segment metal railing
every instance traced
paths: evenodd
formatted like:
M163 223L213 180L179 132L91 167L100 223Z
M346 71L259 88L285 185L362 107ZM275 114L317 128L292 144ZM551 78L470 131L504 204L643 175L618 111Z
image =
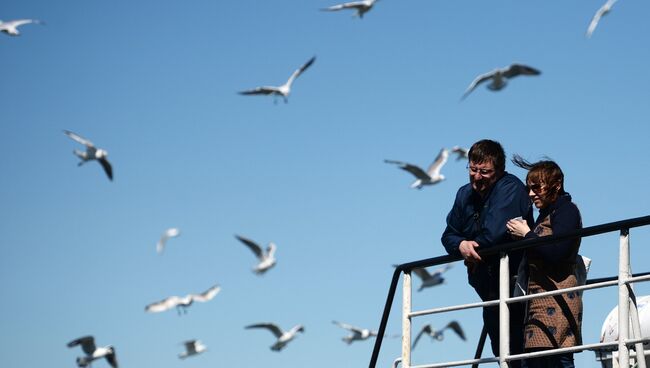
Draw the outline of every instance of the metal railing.
M439 265L462 260L460 256L442 256L401 264L394 271L371 358L369 368L376 368L377 361L397 287L400 274L404 273L403 286L403 317L402 356L401 361L403 368L433 368L499 362L501 368L508 368L508 362L513 360L609 347L618 347L618 359L619 367L625 368L629 366L630 351L629 346L634 345L637 354L643 356L643 343L650 340L650 338L641 338L635 298L630 286L634 282L650 280L650 274L631 275L629 265L629 229L642 226L650 225L650 215L580 229L569 233L511 242L482 250L478 254L483 258L497 255L501 256L500 267L500 298L497 300L411 312L411 283L410 272L414 269ZM618 285L619 289L618 307L619 321L632 319L632 331L635 338L629 339L629 323L619 323L619 341L603 343L588 344L567 348L555 349L515 355L509 355L509 321L508 304L545 296L604 287ZM507 252L524 249L560 241L597 235L616 231L620 231L619 266L618 277L595 280L590 280L587 285L518 297L510 297L508 262ZM499 305L500 317L500 334L499 338L500 356L480 359L480 354L473 359L417 366L410 366L411 335L410 331L411 317L464 309ZM645 359L639 359L639 368L645 368Z

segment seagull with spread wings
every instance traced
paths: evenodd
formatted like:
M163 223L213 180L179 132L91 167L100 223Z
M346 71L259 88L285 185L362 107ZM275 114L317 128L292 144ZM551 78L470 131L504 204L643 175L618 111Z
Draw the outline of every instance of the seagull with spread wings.
M179 354L178 356L181 360L191 356L197 355L206 351L207 351L207 347L198 340L189 340L182 343L185 347L185 351Z
M443 267L436 270L432 273L430 273L424 268L417 268L412 270L422 281L418 291L420 291L427 287L437 286L443 283L445 279L442 274L447 271L452 267L451 264L448 264Z
M320 10L325 11L337 11L345 9L355 9L356 11L355 15L362 19L364 14L372 9L372 8L378 0L363 0L359 1L348 2L331 6Z
M156 249L158 254L161 254L164 250L166 244L169 239L176 237L180 235L180 230L177 228L170 228L164 231L156 245Z
M23 25L30 24L45 24L42 21L34 19L21 19L17 20L13 20L4 22L0 20L0 32L3 32L11 36L19 36L20 32L18 31L18 27Z
M276 97L281 95L285 103L289 102L288 101L288 97L291 91L291 87L295 79L299 76L313 64L316 58L315 56L310 59L303 65L292 73L288 80L284 84L280 86L263 86L252 89L239 92L240 94L245 95L274 95L274 103L277 103Z
M426 172L419 167L408 163L392 160L384 160L384 162L397 165L402 169L413 174L416 178L415 182L412 183L410 187L420 189L426 185L431 185L439 183L445 179L444 175L440 174L440 171L442 167L447 161L449 154L449 150L442 148L433 163L429 167Z
M350 344L354 341L360 341L368 339L371 337L377 336L378 332L373 330L353 326L346 323L342 323L337 321L331 321L336 325L351 332L351 334L342 338L342 340L348 344Z
M276 264L276 260L274 255L276 250L276 244L270 241L265 252L260 245L253 241L249 239L239 235L235 235L235 237L248 247L255 255L259 259L259 263L253 268L253 272L259 275L262 275Z
M268 329L277 338L276 342L269 348L273 351L280 351L291 341L295 338L298 332L304 333L304 326L299 324L293 327L288 331L284 331L275 324L271 323L259 323L251 325L244 327L247 329L261 328Z
M498 68L484 74L480 75L473 80L461 98L461 100L465 99L477 86L489 80L491 82L487 86L488 89L494 91L498 91L502 89L506 86L509 79L522 75L532 76L542 74L539 70L526 65L515 63L503 68Z
M450 151L455 154L457 155L456 161L462 160L464 159L468 159L468 154L469 150L466 148L465 148L458 146L454 146Z
M145 312L154 313L166 311L173 308L176 308L179 315L182 313L187 313L186 309L192 305L194 301L201 302L206 302L212 299L220 292L221 288L219 285L215 285L204 292L200 294L189 294L184 297L172 296L164 299L158 302L152 303L145 307Z
M425 334L438 341L443 341L444 337L443 333L445 329L450 329L456 333L463 341L467 341L463 330L458 322L454 320L450 322L443 328L439 330L434 330L430 324L425 325L421 330L417 336L413 343L412 349L414 349L421 336Z
M78 367L88 367L95 360L105 358L110 365L114 368L118 368L118 363L116 357L115 349L111 346L101 347L96 347L94 337L89 335L73 340L66 345L70 348L81 345L82 351L87 355L77 358L76 360Z
M92 142L71 131L64 130L64 133L70 138L86 147L86 151L74 150L73 153L82 160L77 164L80 166L89 161L96 160L100 163L106 174L111 181L113 180L113 176L112 167L108 160L107 161L108 152L102 149L96 148Z
M589 25L586 34L586 38L590 38L598 25L602 17L608 14L611 10L613 6L618 0L607 0L606 3L599 8L593 17Z

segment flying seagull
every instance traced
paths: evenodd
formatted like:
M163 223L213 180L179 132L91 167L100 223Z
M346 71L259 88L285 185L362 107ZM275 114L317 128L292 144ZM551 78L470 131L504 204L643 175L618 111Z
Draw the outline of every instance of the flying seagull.
M169 228L162 234L159 240L156 245L156 247L157 253L161 254L164 250L167 241L171 238L172 238L176 237L180 235L180 230L177 228Z
M451 153L453 153L457 154L457 156L456 160L458 161L464 159L468 159L468 154L469 150L465 148L459 146L455 146L451 149Z
M86 147L85 151L75 150L72 152L82 160L77 164L80 166L87 162L92 160L96 160L100 163L109 179L112 181L113 177L112 169L111 165L107 159L108 153L107 151L95 147L92 142L82 137L77 134L67 130L62 131L70 138Z
M292 85L295 79L299 76L314 63L316 58L315 56L310 59L303 65L292 73L288 80L281 86L263 86L252 89L239 92L240 94L245 95L274 95L274 102L277 103L276 97L281 95L285 103L289 102L288 101L288 97L290 93Z
M439 331L434 330L430 324L425 325L421 330L417 336L413 343L412 349L414 349L418 341L423 334L426 334L438 341L445 339L443 333L445 329L450 329L456 333L461 339L465 341L466 339L464 332L460 325L457 321L452 321Z
M118 364L115 353L115 349L111 346L101 347L96 347L93 336L84 336L68 343L67 346L71 348L81 344L82 351L87 355L77 358L76 360L78 367L87 367L95 360L105 358L110 365L115 368L118 368Z
M20 32L18 31L18 27L23 25L32 23L37 24L45 24L42 21L34 19L21 19L19 20L13 20L4 22L0 20L0 31L5 33L11 36L19 36Z
M449 154L449 150L442 148L433 163L429 167L426 172L419 167L405 162L390 160L383 160L387 163L398 165L400 168L411 173L416 177L416 181L412 183L410 187L420 189L426 185L431 185L439 183L445 179L444 175L440 174L440 171L442 167L447 161Z
M279 351L283 349L287 344L295 338L298 332L304 333L304 327L299 324L293 327L288 331L284 331L276 325L272 323L260 323L251 325L244 327L247 329L259 328L263 328L267 329L273 333L277 339L276 342L269 348L273 351Z
M586 34L586 38L590 38L598 25L601 18L609 13L617 0L607 0L607 2L599 8L593 17L589 25Z
M355 15L362 19L364 14L372 9L372 8L378 0L363 0L361 1L348 2L336 5L330 6L331 7L320 9L323 11L337 11L345 9L355 9L356 11Z
M418 291L420 291L427 287L430 287L442 284L445 280L442 274L451 268L452 264L448 264L443 267L436 270L431 274L424 268L417 268L412 270L422 281Z
M508 79L521 75L538 75L542 73L540 71L529 66L515 63L503 68L499 68L481 75L474 79L463 95L461 100L465 99L478 85L486 81L491 80L490 84L487 85L487 88L493 91L498 91L502 89L507 85Z
M185 347L186 351L179 354L178 356L180 359L184 359L188 357L200 354L207 350L207 347L204 345L198 340L189 340L182 343L186 346Z
M179 315L187 312L187 308L191 306L194 301L201 302L206 302L214 298L219 293L221 289L219 285L215 285L204 292L200 294L189 294L184 297L172 296L157 302L149 304L145 308L145 312L154 313L166 311L175 307L177 310Z
M276 246L272 241L268 245L266 251L262 250L262 248L255 242L249 239L239 235L235 235L235 237L248 247L256 256L259 260L259 263L253 268L253 272L259 275L262 275L276 264L276 260L274 255L276 250Z
M351 334L342 338L342 340L348 344L350 344L354 341L361 341L377 335L377 333L379 332L363 328L359 328L348 324L335 321L331 321L336 325L351 332Z

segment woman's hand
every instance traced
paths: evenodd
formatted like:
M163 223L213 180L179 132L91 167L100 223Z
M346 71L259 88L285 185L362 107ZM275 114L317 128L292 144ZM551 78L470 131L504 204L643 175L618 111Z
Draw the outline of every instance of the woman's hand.
M521 219L510 219L506 224L506 226L508 233L514 236L523 238L530 230L525 220Z

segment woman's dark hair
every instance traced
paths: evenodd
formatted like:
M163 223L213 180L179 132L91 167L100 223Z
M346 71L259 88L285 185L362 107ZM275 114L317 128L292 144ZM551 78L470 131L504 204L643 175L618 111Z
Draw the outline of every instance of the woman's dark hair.
M505 171L505 153L500 143L492 140L484 139L473 144L468 153L469 162L473 162L478 164L492 161L496 172L500 173Z
M526 178L527 183L531 182L533 183L542 184L548 187L548 192L549 198L553 203L557 198L558 196L565 193L564 188L564 175L561 169L557 163L547 157L542 160L532 163L515 154L512 159L513 164L524 169L528 170Z

